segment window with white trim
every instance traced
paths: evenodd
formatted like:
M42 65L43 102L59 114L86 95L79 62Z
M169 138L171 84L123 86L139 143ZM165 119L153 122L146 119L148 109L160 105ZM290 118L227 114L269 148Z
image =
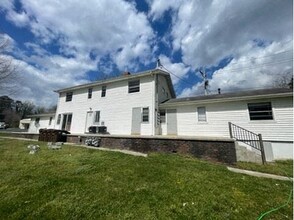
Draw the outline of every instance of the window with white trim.
M49 125L53 124L52 123L52 121L53 117L50 117L49 120Z
M57 121L57 125L59 125L61 121L61 114L58 114Z
M142 108L142 122L149 122L149 107L145 107L147 108Z
M95 117L94 121L95 123L99 123L100 121L100 111L96 111L95 113Z
M66 95L66 102L68 102L72 101L73 92L67 92Z
M92 94L93 90L94 89L90 88L88 90L88 99L91 99L92 98Z
M197 108L198 118L198 122L206 122L207 121L206 116L206 108L204 107L199 107Z
M248 103L248 107L250 120L273 120L273 114L272 109L271 102L265 102L261 103Z
M129 81L128 84L128 93L132 93L139 92L140 90L140 80L136 80L132 81Z
M105 97L106 95L106 86L102 86L101 97Z
M166 110L160 110L160 123L166 123Z

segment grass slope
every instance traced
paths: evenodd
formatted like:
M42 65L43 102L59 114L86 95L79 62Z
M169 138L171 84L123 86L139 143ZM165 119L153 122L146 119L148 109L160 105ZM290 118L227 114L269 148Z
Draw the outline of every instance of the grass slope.
M0 213L1 219L256 219L262 213L285 202L292 187L292 182L258 178L229 172L224 165L218 165L188 157L164 154L151 154L148 158L130 156L114 152L106 152L65 145L62 150L55 151L47 149L45 145L39 142L41 148L40 152L34 155L29 155L26 146L33 142L0 139ZM293 203L270 215L270 219L283 219L292 217Z

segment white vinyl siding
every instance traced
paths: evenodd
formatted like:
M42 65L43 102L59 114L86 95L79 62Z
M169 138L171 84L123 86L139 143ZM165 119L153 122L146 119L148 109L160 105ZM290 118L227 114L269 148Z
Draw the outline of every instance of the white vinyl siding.
M115 135L131 135L132 109L134 107L138 107L142 108L148 105L149 109L149 123L141 123L141 135L151 135L155 133L153 128L154 124L154 116L155 112L150 109L155 109L153 100L155 84L152 76L145 76L140 78L140 92L129 94L128 89L129 81L127 80L115 82L107 84L107 98L101 96L101 90L102 86L93 86L93 92L92 99L87 99L88 92L88 88L79 89L74 91L74 98L72 102L65 102L65 93L62 93L58 101L58 106L56 115L65 113L69 111L73 113L73 118L71 126L71 133L84 134L86 125L87 113L91 108L95 111L99 107L100 115L100 123L104 122L108 132ZM60 125L55 125L56 130L61 128L61 122Z
M285 97L283 98L275 98L264 100L255 100L247 102L245 101L238 101L206 104L206 114L209 119L206 123L198 123L197 120L191 120L191 118L197 118L197 107L202 107L197 105L177 106L177 111L178 135L199 136L229 137L229 131L228 122L231 122L241 127L258 134L262 134L264 140L274 140L293 141L293 102L292 97ZM271 102L274 120L250 120L248 107L248 103L259 103L262 102Z

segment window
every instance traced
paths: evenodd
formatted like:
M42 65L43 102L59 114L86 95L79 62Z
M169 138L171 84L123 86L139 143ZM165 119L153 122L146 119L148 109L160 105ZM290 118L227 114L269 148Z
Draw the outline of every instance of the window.
M52 121L53 118L51 116L49 120L49 125L51 125Z
M248 108L249 112L250 120L272 120L273 118L272 107L270 102L265 102L263 103L248 103Z
M206 122L207 121L206 116L206 108L204 107L199 107L197 108L198 116L198 121L201 122Z
M61 120L61 114L58 114L57 121L57 125L59 125Z
M101 97L105 97L106 95L106 86L102 86L102 88Z
M140 90L140 81L138 80L134 80L136 81L130 81L128 84L128 93L132 93L139 92Z
M92 97L92 93L93 89L91 88L89 88L88 91L88 99L91 99Z
M35 124L39 124L40 118L36 118L35 123Z
M96 111L95 114L95 121L93 122L97 122L95 123L100 122L100 111Z
M67 92L66 95L66 102L72 101L73 92Z
M166 111L164 110L160 110L160 123L166 123Z
M72 119L72 114L70 113L68 114L63 114L62 129L63 130L70 131Z
M148 108L143 108L142 111L142 122L149 122L149 108L147 107Z

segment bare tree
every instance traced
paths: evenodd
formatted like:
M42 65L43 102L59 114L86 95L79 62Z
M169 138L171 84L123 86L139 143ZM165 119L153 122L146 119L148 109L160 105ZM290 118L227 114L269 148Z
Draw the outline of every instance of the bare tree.
M276 79L273 83L273 86L276 88L293 88L293 74L290 72L285 72L287 73L279 74L278 74Z
M9 41L7 40L2 40L0 43L0 87L3 93L10 94L16 91L16 89L13 84L17 77L17 69L16 65L12 60L10 57L5 54L7 52L9 44Z

